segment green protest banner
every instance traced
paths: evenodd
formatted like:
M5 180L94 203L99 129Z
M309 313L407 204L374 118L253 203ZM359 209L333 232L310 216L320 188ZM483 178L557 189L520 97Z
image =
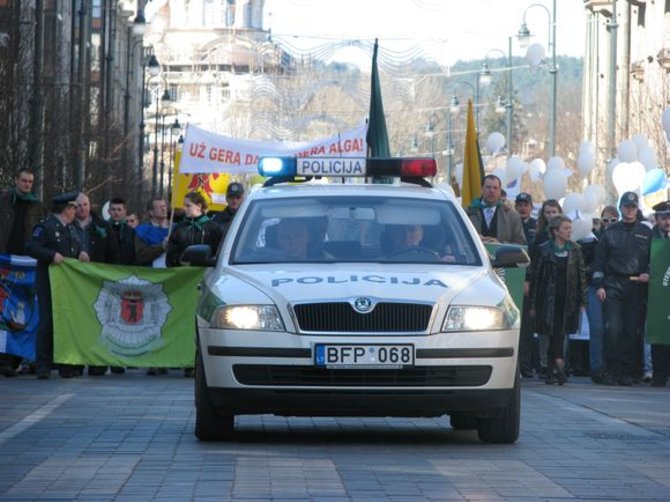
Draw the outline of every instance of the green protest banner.
M507 268L503 269L496 269L496 271L505 284L516 306L523 313L524 284L526 272L526 268ZM485 246L490 255L493 256L497 247L502 244L496 244L486 243ZM526 246L518 245L522 249L526 250Z
M649 286L646 332L646 342L653 344L670 344L670 239L653 239L651 247L650 281Z
M204 269L189 267L158 269L81 262L67 258L61 265L49 267L52 292L54 335L54 361L58 363L142 367L185 367L193 365L195 349L195 311L198 294L197 287Z

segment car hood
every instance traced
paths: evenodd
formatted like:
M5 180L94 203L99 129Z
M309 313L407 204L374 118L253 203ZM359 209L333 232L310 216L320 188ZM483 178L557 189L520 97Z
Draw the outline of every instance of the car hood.
M251 265L224 268L219 285L215 284L213 290L225 303L248 303L256 296L256 302L262 302L265 296L278 306L300 303L315 303L347 300L360 296L366 296L381 301L432 303L450 304L458 297L459 303L473 305L496 305L506 297L507 291L494 273L486 267L443 265L373 264L318 264L274 264L271 268L266 265Z

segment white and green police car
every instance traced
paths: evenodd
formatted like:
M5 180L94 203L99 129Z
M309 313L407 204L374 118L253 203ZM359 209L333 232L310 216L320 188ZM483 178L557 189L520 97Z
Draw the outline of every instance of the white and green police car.
M512 444L519 435L520 401L518 366L519 312L493 267L516 267L529 261L523 249L501 246L494 257L489 256L457 200L448 190L433 187L424 179L435 175L434 159L330 159L262 158L259 173L270 177L263 187L252 190L239 211L214 261L207 246L191 246L181 258L185 264L213 266L205 275L197 313L196 400L196 436L202 440L219 440L233 437L236 415L269 413L287 416L382 416L431 417L449 414L453 428L476 428L481 441ZM292 183L300 176L309 178L335 175L329 182ZM398 178L392 183L370 183L378 176ZM356 184L349 177L360 177Z

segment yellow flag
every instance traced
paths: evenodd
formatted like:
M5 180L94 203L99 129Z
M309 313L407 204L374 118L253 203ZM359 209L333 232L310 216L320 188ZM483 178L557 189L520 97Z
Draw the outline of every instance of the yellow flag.
M465 209L470 206L471 202L481 196L481 183L483 176L483 167L478 144L472 100L469 100L468 104L467 125L464 156L463 171L463 180L461 193L462 199L462 205Z
M202 193L208 202L208 210L221 211L226 207L225 198L225 194L227 187L231 180L229 174L218 173L208 174L184 174L180 173L179 168L181 157L181 151L175 152L173 180L171 206L175 208L182 208L185 195L190 192L195 191Z

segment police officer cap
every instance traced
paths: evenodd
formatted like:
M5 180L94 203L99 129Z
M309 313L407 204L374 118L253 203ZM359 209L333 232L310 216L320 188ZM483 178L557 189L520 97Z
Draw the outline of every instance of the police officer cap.
M242 196L245 192L244 186L240 183L236 182L233 182L228 185L226 193L227 196Z
M515 201L516 203L523 202L527 202L531 204L532 204L532 198L531 194L524 192L520 192L516 197Z
M657 204L653 206L653 210L654 210L656 214L663 214L667 215L670 214L670 201L665 201Z
M59 194L53 197L51 200L53 206L64 206L70 204L77 206L76 200L80 192L72 191L74 192L68 192Z
M639 206L639 200L638 195L634 192L629 192L626 192L622 195L620 205L623 206Z

